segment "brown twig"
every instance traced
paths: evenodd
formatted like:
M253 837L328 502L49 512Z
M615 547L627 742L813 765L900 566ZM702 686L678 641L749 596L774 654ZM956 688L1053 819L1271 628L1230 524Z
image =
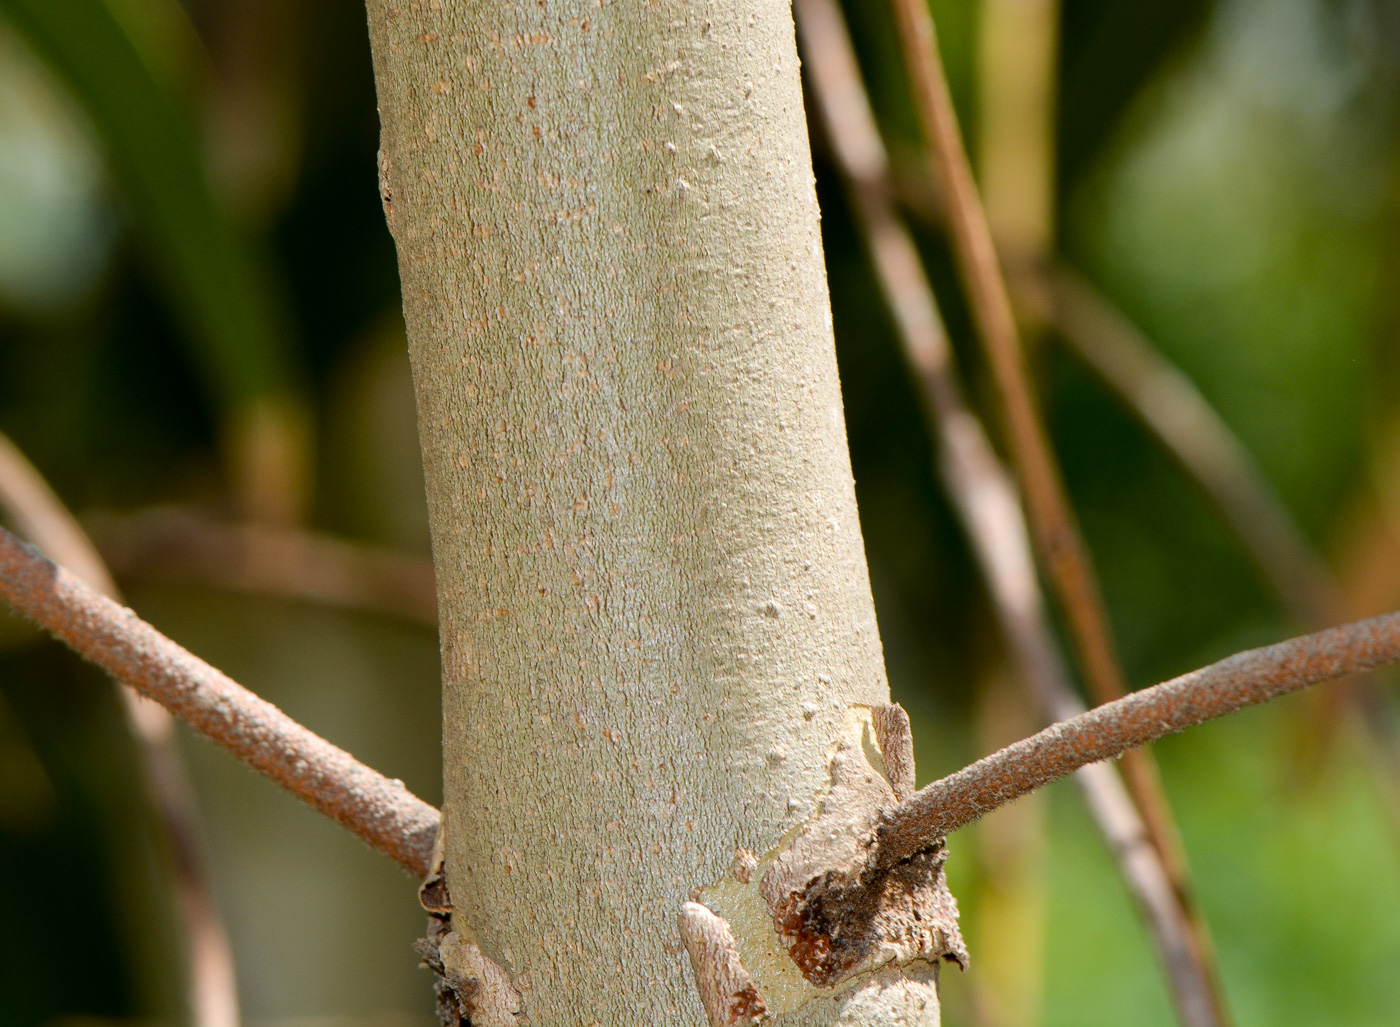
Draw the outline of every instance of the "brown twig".
M202 844L197 805L184 763L175 744L170 717L161 707L141 698L127 686L118 689L132 734L137 742L147 793L170 857L189 966L190 1006L194 1027L237 1027L239 1020L235 967L227 930L213 892ZM0 507L7 511L16 527L52 558L102 594L116 601L120 597L113 579L85 533L41 475L5 434L0 432Z
M419 877L426 875L440 817L437 810L408 791L401 782L388 779L320 737L155 630L128 609L105 598L7 532L0 529L0 597L91 661L141 692L251 766Z
M97 544L113 573L120 579L203 584L230 591L319 603L407 620L435 628L438 622L434 574L430 561L312 531L248 523L221 523L187 510L165 506L127 515L97 514L85 518Z
M926 846L928 839L956 830L1001 805L1091 764L1120 757L1123 753L1164 736L1331 679L1371 670L1400 661L1400 611L1241 653L1114 701L1052 726L925 787L889 813L880 832L881 862L898 861Z
M840 10L832 0L799 0L794 6L806 70L830 145L844 176L881 288L892 311L907 360L917 380L946 488L978 561L1001 626L1021 675L1049 722L1070 718L1084 710L1074 693L1047 620L1031 556L1025 520L1011 482L996 457L980 423L965 401L940 313L912 237L894 209L888 163ZM1117 774L1109 767L1089 767L1077 776L1089 808L1146 920L1175 1001L1187 1024L1214 1024L1212 985L1197 956L1191 927L1158 854L1148 842L1145 829Z
M1012 460L1024 494L1035 540L1062 608L1091 694L1101 703L1123 696L1128 691L1088 553L1079 533L1030 383L1010 298L983 207L975 187L937 45L933 22L924 0L891 0L917 112L930 147L931 173L945 197L944 209L960 271L1000 398ZM1213 981L1215 1023L1229 1023L1229 1016L1213 955L1208 928L1194 898L1181 841L1155 762L1147 752L1132 752L1120 764L1128 788L1192 926L1199 958Z

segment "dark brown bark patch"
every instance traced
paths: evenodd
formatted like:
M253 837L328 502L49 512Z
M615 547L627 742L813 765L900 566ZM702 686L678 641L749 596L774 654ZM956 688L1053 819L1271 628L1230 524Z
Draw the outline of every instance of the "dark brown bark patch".
M789 849L772 862L759 888L773 915L776 931L804 977L814 985L827 987L886 964L947 959L966 967L967 954L957 926L958 909L943 877L946 849L940 836L904 860L878 861L875 837L882 811L895 804L912 779L913 761L907 730L899 730L902 711L877 710L861 744L845 743L831 759L832 784L817 816L804 827Z
M946 959L966 968L967 957L957 926L957 907L943 880L944 851L941 845L888 868L871 868L853 877L838 871L815 877L802 892L791 894L775 914L775 924L794 961L810 984L827 987L849 977L890 962Z

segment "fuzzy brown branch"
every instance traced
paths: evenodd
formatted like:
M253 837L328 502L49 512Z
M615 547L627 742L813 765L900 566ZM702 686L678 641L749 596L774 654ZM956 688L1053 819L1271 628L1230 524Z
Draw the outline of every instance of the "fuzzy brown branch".
M1029 535L1015 491L963 394L937 303L912 237L894 207L889 166L840 9L833 0L796 0L794 8L805 67L827 140L841 170L882 291L891 310L907 361L918 384L945 486L980 567L1001 626L1021 676L1049 723L1083 713L1048 623L1030 551ZM1168 874L1116 772L1108 766L1086 767L1076 775L1094 820L1105 839L1127 887L1141 909L1176 1004L1189 1024L1214 1024L1212 980L1199 959L1190 922L1175 893Z
M390 780L318 736L151 627L125 607L107 599L0 528L0 597L80 654L159 703L176 716L347 829L418 877L426 875L440 817L437 810L408 791L400 781Z
M1241 653L1096 708L1014 744L928 786L888 813L880 832L881 862L898 861L927 846L928 839L956 830L1001 805L1089 765L1113 758L1164 736L1331 679L1400 662L1400 611Z
M1125 695L1126 683L1088 553L1077 526L1032 388L1010 298L984 210L974 183L938 49L933 22L924 0L891 0L917 113L930 148L931 176L939 185L954 250L1000 399L1010 452L1025 499L1035 540L1067 623L1090 692L1100 704ZM1200 958L1215 983L1215 1023L1226 1024L1230 1019L1213 958L1208 928L1196 902L1180 837L1155 763L1149 752L1132 752L1120 764L1131 795L1164 862L1178 898L1191 921Z
M182 758L176 746L169 713L124 685L118 688L128 724L137 744L147 795L168 852L188 960L190 1011L194 1027L236 1027L240 1023L235 967L227 930L213 891L201 837L198 805ZM42 476L7 436L0 432L0 507L35 545L103 595L119 602L117 586L89 538Z
M127 515L99 514L84 518L114 575L122 579L203 584L230 591L311 602L406 620L436 628L437 608L433 569L429 561L311 531L248 523L224 524L184 509L164 507Z

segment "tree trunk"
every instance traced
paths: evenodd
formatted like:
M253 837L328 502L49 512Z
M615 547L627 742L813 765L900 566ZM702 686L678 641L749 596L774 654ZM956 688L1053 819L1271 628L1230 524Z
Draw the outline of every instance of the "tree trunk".
M368 0L382 124L381 190L399 256L431 516L443 647L446 870L454 912L442 959L467 984L474 1024L704 1024L698 984L711 988L710 1023L744 1023L760 1007L780 1023L938 1024L933 950L829 987L798 970L756 893L765 870L831 797L838 749L876 770L884 795L897 785L877 710L889 700L855 508L792 23L786 0L742 3Z

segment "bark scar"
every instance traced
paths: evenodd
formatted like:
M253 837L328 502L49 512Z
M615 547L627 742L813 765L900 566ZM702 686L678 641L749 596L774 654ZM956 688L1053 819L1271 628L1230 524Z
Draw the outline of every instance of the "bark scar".
M933 838L924 849L892 865L876 861L874 843L881 812L913 789L913 764L907 714L896 705L872 709L866 737L859 745L845 739L831 759L832 784L817 816L805 825L790 847L771 862L759 886L781 941L807 982L825 988L889 963L945 959L967 967L967 953L957 925L957 906L943 875L946 852L943 837Z

